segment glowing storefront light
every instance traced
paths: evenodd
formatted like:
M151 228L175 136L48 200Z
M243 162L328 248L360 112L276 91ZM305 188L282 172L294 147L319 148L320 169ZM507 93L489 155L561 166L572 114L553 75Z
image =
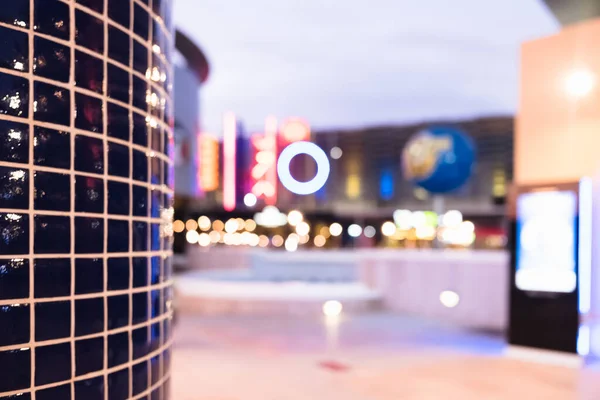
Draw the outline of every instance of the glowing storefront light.
M254 151L254 163L251 170L251 177L253 181L251 193L255 195L257 199L262 198L269 205L275 205L277 198L277 171L276 167L277 153L277 120L273 117L268 117L265 124L265 133L253 135L251 141Z
M388 221L383 224L381 230L383 235L389 237L393 236L396 232L396 225L392 222Z
M224 119L223 148L223 205L226 211L233 211L236 206L236 159L237 147L236 143L237 139L237 123L235 115L229 112L225 114Z
M255 206L257 203L257 197L256 195L252 193L249 193L244 196L244 203L247 207L251 208Z
M376 229L372 226L366 226L364 230L364 235L368 238L373 238L376 234Z
M343 153L342 149L336 146L337 147L333 147L330 151L330 157L335 160L336 160L340 159L343 155Z
M569 97L576 99L584 97L591 93L594 88L596 84L596 78L594 74L587 69L579 69L571 72L567 77L565 83L565 89Z
M199 228L203 231L208 231L211 227L211 219L206 216L201 216L198 220L198 224Z
M302 213L300 211L296 210L291 210L293 211L290 211L287 217L287 219L288 223L292 226L296 226L303 221L304 217Z
M256 224L263 227L272 228L283 226L288 223L288 218L286 214L282 213L274 206L268 206L263 209L263 211L255 214L254 217Z
M338 223L333 223L329 228L330 233L332 236L337 237L341 235L343 231L343 227Z
M207 134L201 134L198 138L198 143L199 149L197 153L198 157L197 164L198 168L197 179L198 186L205 192L210 192L216 190L219 185L219 144L216 138Z
M361 226L357 224L353 224L348 227L348 235L354 238L358 238L362 233L362 231L363 231Z
M326 154L320 147L313 143L309 142L295 142L286 147L281 154L277 164L277 168L279 179L283 186L293 193L300 195L308 195L316 192L323 187L329 178L330 170L330 166L328 158ZM293 158L300 154L305 154L313 158L317 165L317 172L314 178L306 182L300 182L293 177L290 171L290 164Z
M183 221L179 220L177 220L173 222L173 231L176 233L181 233L185 229L185 225Z
M291 118L284 122L281 130L283 137L288 143L292 143L301 141L305 141L310 139L311 133L310 126L306 122L301 119L297 118Z

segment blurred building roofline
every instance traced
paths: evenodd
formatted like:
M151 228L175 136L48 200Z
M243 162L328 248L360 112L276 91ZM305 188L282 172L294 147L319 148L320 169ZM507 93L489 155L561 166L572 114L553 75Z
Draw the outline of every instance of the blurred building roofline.
M600 2L597 0L542 0L562 25L568 25L595 18L600 16Z
M208 78L210 72L210 68L208 60L202 50L185 34L178 29L177 28L175 39L175 47L187 61L188 66L198 78L203 84Z

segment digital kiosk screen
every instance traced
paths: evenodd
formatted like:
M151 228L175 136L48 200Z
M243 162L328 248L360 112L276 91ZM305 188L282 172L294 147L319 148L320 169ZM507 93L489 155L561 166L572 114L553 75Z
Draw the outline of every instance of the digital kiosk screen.
M562 293L570 293L575 291L577 287L577 195L571 191L542 191L527 193L520 195L517 200L516 287L523 291L528 291Z

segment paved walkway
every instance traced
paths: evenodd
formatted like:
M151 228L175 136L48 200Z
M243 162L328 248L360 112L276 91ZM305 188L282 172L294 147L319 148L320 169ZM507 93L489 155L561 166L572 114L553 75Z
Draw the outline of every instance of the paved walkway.
M426 322L388 315L376 315L350 318L328 327L322 321L314 319L232 317L228 318L202 318L182 315L178 322L173 363L173 398L177 400L439 400L493 400L497 399L570 400L600 400L600 386L593 387L599 380L597 374L567 368L528 363L502 357L503 345L501 338L472 334Z

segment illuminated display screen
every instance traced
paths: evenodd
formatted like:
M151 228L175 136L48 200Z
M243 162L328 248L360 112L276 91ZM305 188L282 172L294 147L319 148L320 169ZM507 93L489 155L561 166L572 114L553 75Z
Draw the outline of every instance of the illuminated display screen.
M575 291L577 284L576 266L577 262L577 195L571 191L549 191L529 193L520 195L517 201L517 234L516 285L518 289L525 291L568 293Z

